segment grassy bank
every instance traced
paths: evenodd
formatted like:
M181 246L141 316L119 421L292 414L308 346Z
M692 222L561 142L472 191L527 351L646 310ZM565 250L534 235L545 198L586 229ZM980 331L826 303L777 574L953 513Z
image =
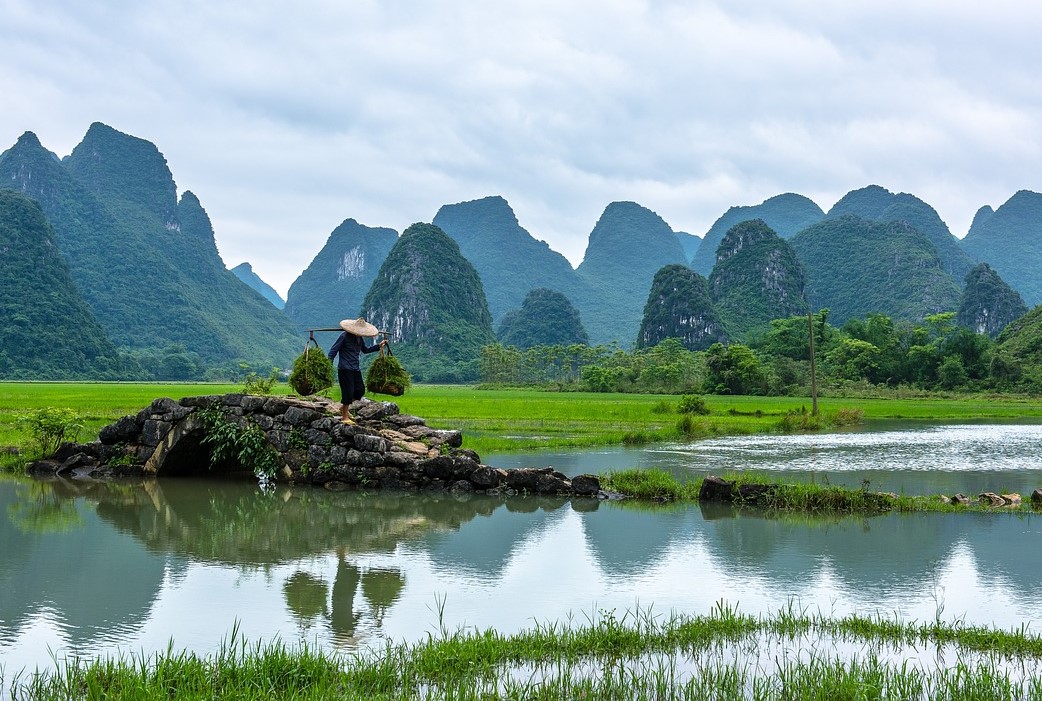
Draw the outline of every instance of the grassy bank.
M894 618L856 616L829 617L788 608L772 615L753 617L721 604L707 615L653 615L650 610L622 613L600 611L581 624L544 623L510 636L493 631L443 631L416 645L389 643L377 652L339 655L286 644L248 645L234 635L211 657L170 650L151 656L64 663L53 673L7 680L15 699L214 699L364 698L369 699L566 699L589 698L636 699L783 699L808 698L995 699L1042 699L1042 638L1023 629L1009 631L938 622L926 624L904 623Z
M977 420L1042 420L1042 403L1019 397L1001 396L946 398L820 400L820 419L808 416L809 398L705 396L708 416L678 413L679 396L544 392L532 390L481 390L465 386L420 385L395 400L404 412L424 417L431 426L462 429L466 446L482 453L692 440L713 436L831 429L856 421L871 422L892 419L916 420L940 423ZM0 445L17 445L24 439L15 417L37 408L58 407L73 409L83 425L79 440L92 440L101 427L148 405L153 399L241 391L240 385L187 383L179 384L117 383L0 383ZM288 385L276 385L276 393L289 393ZM371 395L375 399L390 399L380 395Z
M876 492L867 488L858 489L807 483L776 483L765 476L745 474L727 474L720 476L734 483L736 488L748 486L768 487L762 495L746 504L738 500L735 507L750 506L769 512L791 512L809 515L863 514L877 514L892 511L908 513L912 512L1007 511L1009 509L984 506L974 499L967 506L943 501L939 495L901 495ZM617 492L643 502L698 502L703 479L695 477L683 482L666 471L651 469L635 469L607 473L601 480L602 488ZM1028 500L1022 506L1030 510L1033 506Z

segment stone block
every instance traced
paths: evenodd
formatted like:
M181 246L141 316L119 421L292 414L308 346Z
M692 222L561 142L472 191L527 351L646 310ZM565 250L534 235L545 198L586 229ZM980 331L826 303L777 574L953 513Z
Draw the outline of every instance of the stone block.
M289 431L273 430L268 430L266 434L268 442L277 450L280 452L288 451L291 446L289 437L290 435Z
M571 492L571 486L569 482L553 473L548 474L541 474L537 476L535 491L540 494L558 494Z
M469 494L473 492L474 488L471 482L467 480L458 480L450 485L448 489L449 492L455 494Z
M307 450L308 462L313 465L319 465L326 462L331 462L330 450L324 446L310 445Z
M382 419L399 414L399 406L393 402L373 401L367 401L361 400L351 403L350 408L353 415L364 420L375 420Z
M406 414L397 414L387 417L387 421L399 427L424 426L425 422L422 418Z
M329 433L339 425L343 425L339 420L328 417L317 419L311 422L310 427L313 429L322 431Z
M150 419L145 421L142 427L141 438L141 444L155 447L164 438L171 428L171 424L166 422L153 420Z
M331 440L328 433L315 429L307 429L304 433L304 437L307 442L312 445L326 446L330 444Z
M265 400L262 411L269 416L278 416L284 414L291 405L288 400L280 398L269 398Z
M469 479L478 466L471 460L464 458L443 456L424 460L418 465L428 477L446 481L451 483L462 479Z
M240 407L244 395L240 393L222 395L221 402L224 406L231 407Z
M300 427L308 425L313 421L324 417L319 412L306 408L294 406L289 406L284 413L284 420L289 424Z
M594 496L598 494L600 490L600 484L599 479L595 476L587 474L574 476L571 480L571 487L573 492L578 495L585 496Z
M383 453L388 450L388 445L386 440L382 437L368 434L359 434L354 436L354 443L355 447L362 451L370 452Z
M252 413L262 411L267 399L267 397L253 395L248 395L241 397L240 406L247 412Z
M220 399L220 395L205 395L205 396L183 397L178 403L185 407L192 407L207 408Z
M99 433L99 439L103 444L112 445L123 442L129 442L136 438L140 433L142 424L138 422L136 417L127 415L121 418L114 423L108 425L102 428Z
M429 437L433 443L442 444L457 448L461 446L462 442L462 433L457 430L435 430Z
M481 465L472 472L470 479L477 487L486 489L505 483L506 479L506 471L489 467Z

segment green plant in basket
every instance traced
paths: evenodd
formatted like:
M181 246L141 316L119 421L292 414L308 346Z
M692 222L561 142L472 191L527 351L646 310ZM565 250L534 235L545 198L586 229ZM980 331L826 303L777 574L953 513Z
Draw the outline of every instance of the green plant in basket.
M332 386L334 379L334 369L332 363L326 355L319 347L308 345L303 352L294 362L289 379L289 384L298 394L305 396L314 394Z
M400 396L411 386L411 377L393 354L389 348L381 348L379 356L372 362L367 373L365 381L367 390L374 393L387 394L393 396Z

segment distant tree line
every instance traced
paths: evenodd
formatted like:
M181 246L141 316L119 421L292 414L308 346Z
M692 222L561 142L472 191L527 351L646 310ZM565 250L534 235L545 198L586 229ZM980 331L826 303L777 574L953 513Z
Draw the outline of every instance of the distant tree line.
M1006 333L994 339L956 324L954 311L932 315L918 322L897 321L883 314L873 314L835 326L828 323L828 308L809 316L795 316L771 321L769 330L746 343L714 344L704 351L690 351L677 339L667 339L652 347L626 351L615 345L539 346L523 350L497 343L483 347L479 377L483 384L501 386L535 386L555 389L603 392L690 393L772 395L807 395L810 391L810 330L813 325L817 380L820 388L836 390L909 389L932 391L1042 392L1042 370L1031 359L1010 350L1018 345L1037 347L1036 327L1020 329L1016 338Z

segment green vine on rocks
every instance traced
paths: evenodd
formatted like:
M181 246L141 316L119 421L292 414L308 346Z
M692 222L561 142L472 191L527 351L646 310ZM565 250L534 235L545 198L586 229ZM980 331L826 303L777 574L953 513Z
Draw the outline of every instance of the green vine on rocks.
M199 417L203 424L205 435L202 442L212 447L211 462L211 469L226 461L234 461L241 465L251 467L258 477L272 481L281 464L281 459L277 451L268 443L266 433L255 423L247 420L240 424L228 419L228 412L217 403L199 412Z

